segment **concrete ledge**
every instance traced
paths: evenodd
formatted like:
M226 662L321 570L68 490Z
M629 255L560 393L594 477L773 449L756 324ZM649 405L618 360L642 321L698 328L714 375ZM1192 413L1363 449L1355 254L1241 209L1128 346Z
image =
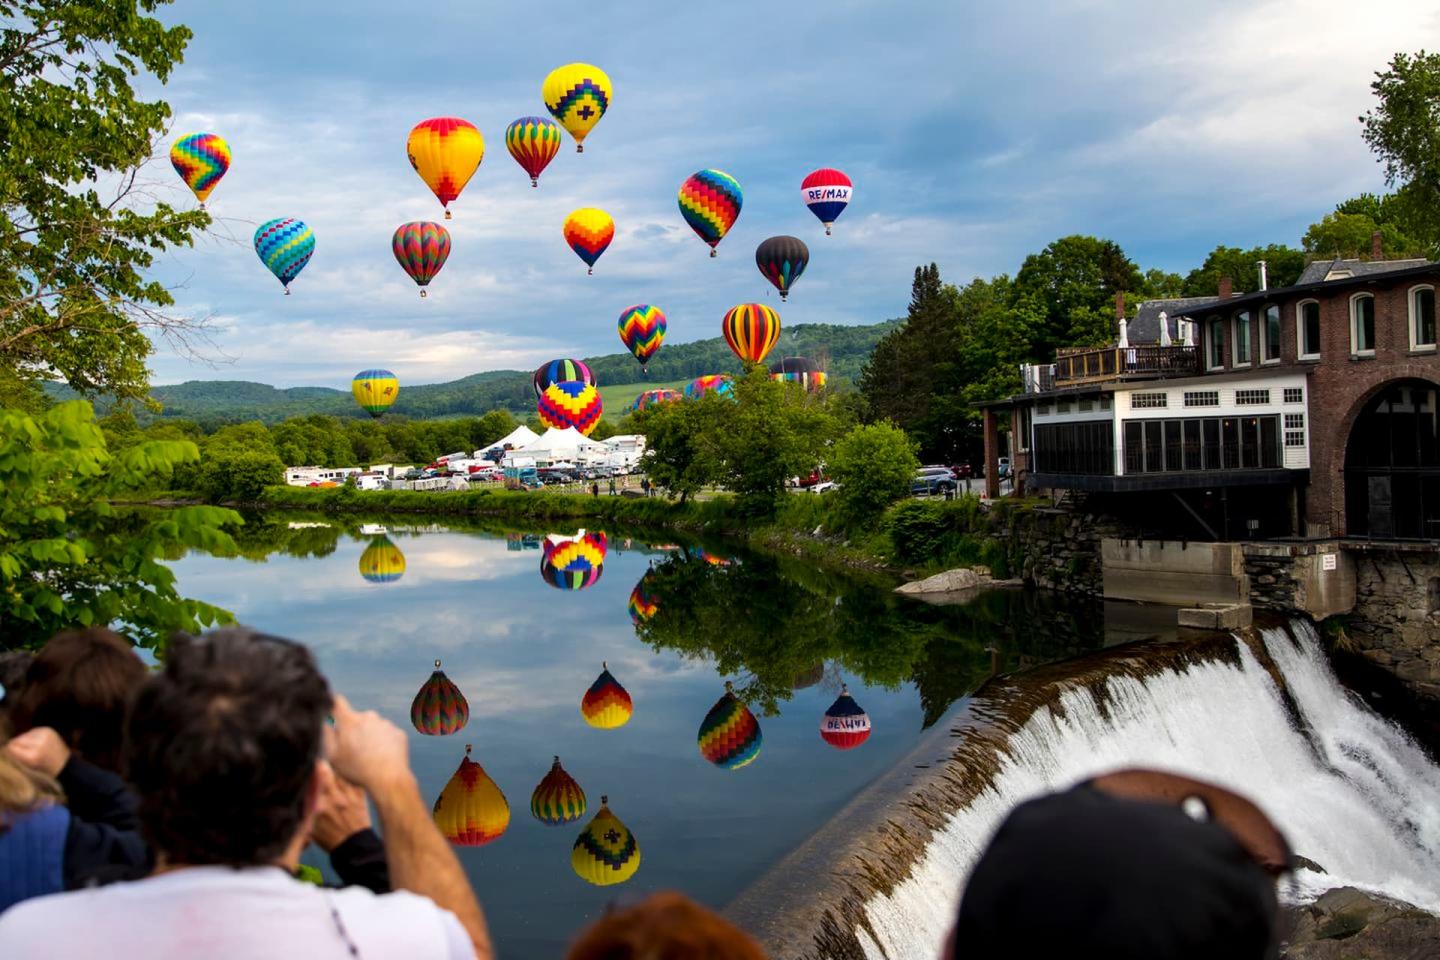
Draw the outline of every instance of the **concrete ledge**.
M1210 630L1234 630L1252 625L1253 611L1250 604L1229 604L1211 603L1199 607L1183 608L1178 611L1178 622L1181 627L1187 627Z

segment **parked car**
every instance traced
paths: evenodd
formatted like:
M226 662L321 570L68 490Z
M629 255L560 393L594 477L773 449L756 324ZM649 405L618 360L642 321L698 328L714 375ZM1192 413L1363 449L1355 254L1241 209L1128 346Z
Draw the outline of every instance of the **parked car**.
M975 475L972 465L968 462L960 462L951 467L952 473L956 480L961 480L972 479Z
M998 479L1003 480L1009 478L1011 470L1009 457L1000 457L998 460Z
M940 495L948 492L953 493L957 487L956 481L949 468L941 467L927 467L920 470L912 481L911 488L912 495Z
M820 494L830 490L837 489L839 485L833 481L828 480L824 480L809 487L809 492L816 494Z
M822 482L826 479L821 468L816 468L806 475L799 476L796 481L796 485L802 489L811 488Z

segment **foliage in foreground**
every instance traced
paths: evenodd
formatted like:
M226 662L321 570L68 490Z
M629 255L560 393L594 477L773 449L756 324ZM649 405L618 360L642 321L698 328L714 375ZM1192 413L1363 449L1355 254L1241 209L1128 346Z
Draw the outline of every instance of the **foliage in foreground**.
M155 646L176 630L192 631L233 618L224 610L177 594L173 573L160 561L192 547L218 553L236 548L225 528L242 522L235 512L213 506L190 506L157 514L117 510L110 500L169 483L176 467L198 461L198 449L189 441L146 441L117 454L109 451L88 402L72 400L36 417L12 410L0 411L0 620L0 647L36 647L60 630L109 624L143 645Z
M911 484L919 465L915 445L903 431L887 421L876 424L857 426L838 440L829 454L828 473L840 486L835 494L847 525L863 525L873 520L891 504L909 495Z

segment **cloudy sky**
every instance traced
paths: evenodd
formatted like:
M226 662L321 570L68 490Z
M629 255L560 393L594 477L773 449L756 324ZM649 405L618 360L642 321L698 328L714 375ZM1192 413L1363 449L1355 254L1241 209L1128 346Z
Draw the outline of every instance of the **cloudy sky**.
M628 303L653 302L668 312L672 342L717 336L723 312L740 301L780 302L753 265L753 247L768 235L792 233L809 243L812 263L781 312L784 322L868 323L903 314L914 265L935 260L949 281L1015 270L1025 255L1070 232L1114 238L1141 264L1185 272L1217 244L1297 243L1303 228L1347 196L1384 186L1358 132L1374 70L1440 32L1440 9L1430 0L1386 0L1361 9L1335 0L1057 0L689 4L352 0L227 3L181 0L165 16L195 30L186 60L164 92L175 113L175 134L213 130L231 142L234 165L209 202L218 224L196 249L167 258L159 268L187 313L214 318L217 336L208 365L161 350L154 359L155 380L252 379L282 385L345 385L356 369L386 365L408 383L442 381L485 369L531 367L551 357L618 351L614 319ZM486 136L486 159L453 209L451 258L424 302L390 255L390 234L400 222L440 218L440 206L405 160L405 137L417 120L449 114L470 119ZM503 128L518 116L545 113L539 86L549 69L577 59L601 65L613 80L615 101L578 156L568 141L535 190L504 148ZM745 188L744 210L715 260L679 216L674 192L686 175L706 166L730 171ZM317 234L317 252L288 297L253 255L254 225L277 216L301 217ZM844 168L857 185L851 206L829 238L799 199L799 180L820 165ZM596 205L614 215L617 236L591 277L560 236L567 212Z

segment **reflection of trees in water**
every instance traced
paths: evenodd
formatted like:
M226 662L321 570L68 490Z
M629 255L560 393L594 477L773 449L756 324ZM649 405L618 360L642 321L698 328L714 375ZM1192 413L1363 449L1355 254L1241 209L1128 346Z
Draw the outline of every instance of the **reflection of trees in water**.
M886 589L834 577L804 565L766 557L746 556L741 564L718 566L679 556L656 565L643 580L657 602L656 613L636 626L639 636L653 647L675 651L688 658L713 660L720 674L737 678L736 693L769 715L796 690L822 681L822 661L841 675L857 676L870 684L893 688L911 680L919 689L926 727L938 720L953 702L976 688L995 671L1058 658L1100 646L1103 624L1098 604L1080 604L1052 595L1012 590L989 592L964 607L938 607L901 598Z

